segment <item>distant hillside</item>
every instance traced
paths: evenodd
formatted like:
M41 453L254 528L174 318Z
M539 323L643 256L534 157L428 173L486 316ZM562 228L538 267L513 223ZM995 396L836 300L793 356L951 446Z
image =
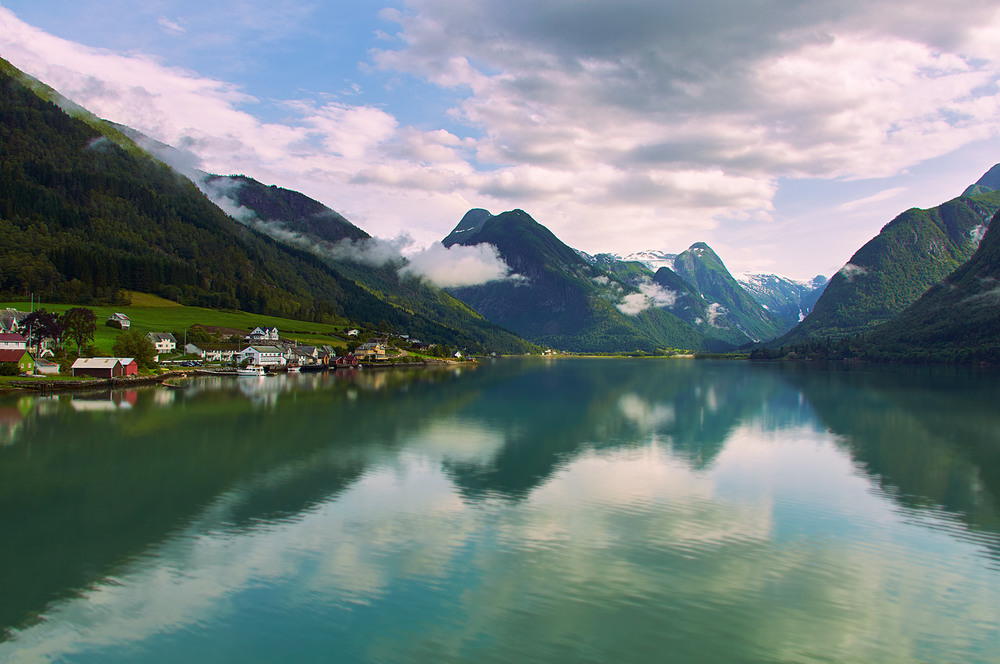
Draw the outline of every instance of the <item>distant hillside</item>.
M765 309L782 319L787 331L796 325L810 313L829 282L825 276L820 275L807 282L802 282L771 274L744 274L735 276L740 285Z
M680 319L669 310L669 297L657 305L654 297L649 299L623 279L590 263L522 210L506 212L495 216L483 209L475 209L468 212L443 242L445 246L492 244L516 276L506 280L448 290L489 319L535 342L566 350L589 351L655 350L659 348L703 348L707 344L701 331ZM630 315L622 302L630 294L637 306Z
M918 300L892 320L876 328L864 343L864 355L870 359L885 360L953 362L979 362L1000 363L1000 225L997 214L974 255L939 284L932 287Z
M739 331L750 341L758 341L772 339L786 329L780 318L764 309L734 278L714 251L706 243L698 242L677 256L674 262L674 271L685 281L693 286L709 303L710 313L720 325L725 325Z
M921 295L971 257L988 226L990 218L1000 207L1000 192L990 192L970 197L960 197L929 210L915 209L908 210L886 225L878 235L863 246L830 281L811 313L794 329L774 342L775 346L795 343L810 338L840 338L868 330L890 319L918 299Z

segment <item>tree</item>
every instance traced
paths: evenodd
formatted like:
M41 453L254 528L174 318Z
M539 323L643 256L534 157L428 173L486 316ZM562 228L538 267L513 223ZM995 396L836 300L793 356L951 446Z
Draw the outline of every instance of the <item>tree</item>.
M122 331L115 340L112 350L116 357L131 357L135 358L140 368L149 369L155 364L156 352L154 345L145 335L138 331L129 329Z
M43 308L30 313L23 321L22 326L28 331L27 338L30 346L33 342L38 349L46 338L53 340L57 345L61 344L63 330L58 314L50 313Z
M96 316L92 309L81 307L75 307L64 312L60 318L65 336L73 340L77 346L77 352L79 356L83 345L92 341L96 332Z

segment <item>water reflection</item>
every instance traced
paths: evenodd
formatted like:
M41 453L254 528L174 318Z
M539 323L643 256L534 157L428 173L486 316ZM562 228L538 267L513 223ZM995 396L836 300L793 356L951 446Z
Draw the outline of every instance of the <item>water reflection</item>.
M190 657L210 639L230 657L260 661L287 657L290 637L300 661L327 661L334 651L342 661L580 661L648 661L667 651L682 661L803 661L823 656L842 661L988 661L1000 644L996 570L986 563L996 552L996 425L991 382L880 372L875 375L730 363L582 361L546 363L505 362L463 373L415 371L200 380L185 390L150 389L99 400L132 406L109 415L76 409L77 398L39 399L23 414L18 442L0 448L0 506L7 542L0 552L0 623L9 635L0 655L13 661L174 661Z

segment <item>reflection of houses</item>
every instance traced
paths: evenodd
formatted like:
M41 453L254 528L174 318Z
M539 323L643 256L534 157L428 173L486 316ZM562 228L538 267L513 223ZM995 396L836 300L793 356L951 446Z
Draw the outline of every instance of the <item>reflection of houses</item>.
M21 412L16 407L4 407L0 409L0 445L8 445L17 441L24 418Z
M131 323L129 317L122 313L115 313L106 320L106 326L115 327L124 330L129 329Z
M238 361L241 363L247 360L250 364L263 366L272 365L285 365L285 360L283 351L281 348L273 346L253 345L239 352Z
M171 333L158 333L150 332L145 337L153 343L157 355L172 353L176 347L176 340Z
M279 334L277 328L267 328L257 327L249 333L248 338L251 342L258 342L279 341Z
M355 349L354 354L359 360L383 360L386 356L386 347L382 344L378 342L368 342L362 344Z
M0 365L12 365L16 367L16 373L29 373L34 371L35 363L34 359L31 354L23 348L19 349L4 349L0 350Z
M138 365L136 360L132 358L100 357L96 358L78 358L71 367L73 376L88 376L96 378L110 378L137 375L138 371Z
M94 412L109 411L124 409L130 409L137 403L137 393L133 391L124 392L114 391L103 392L105 393L81 395L74 395L71 400L72 407L76 411L90 411Z
M22 350L26 349L26 340L22 335L15 333L0 333L0 350Z
M240 350L240 344L222 343L188 343L184 349L186 354L197 355L207 362L222 362L226 363L233 362Z

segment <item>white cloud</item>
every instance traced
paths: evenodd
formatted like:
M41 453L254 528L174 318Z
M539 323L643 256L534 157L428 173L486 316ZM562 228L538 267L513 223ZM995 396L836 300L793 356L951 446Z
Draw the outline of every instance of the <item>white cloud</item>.
M493 245L485 243L470 246L458 245L448 247L436 242L425 249L407 257L409 264L399 271L404 275L411 275L424 278L443 288L469 286L507 278L510 270Z
M865 267L850 263L846 263L838 272L849 282L853 282L856 277L866 275L868 271Z
M620 311L627 315L636 315L642 311L654 307L669 308L675 305L677 296L676 292L664 288L658 284L647 279L638 285L639 293L626 294L617 306Z
M992 1L972 0L958 13L929 0L801 2L795 1L676 3L634 0L608 5L560 1L408 0L403 9L383 9L381 19L397 23L399 29L374 35L369 58L387 77L410 73L457 98L447 118L410 127L390 105L255 98L236 84L163 64L137 50L125 55L60 40L20 21L0 7L0 48L7 59L97 113L196 154L204 171L245 174L301 191L339 210L374 235L393 236L402 226L421 244L439 240L469 207L524 208L570 245L593 252L674 247L751 227L755 263L788 254L788 235L773 226L778 188L795 178L852 180L892 176L970 143L1000 137L1000 12ZM241 28L264 40L268 21L276 23L275 35L297 35L314 10L281 6L238 18ZM189 38L214 15L207 10L182 19L159 18L163 30ZM842 203L851 211L889 199L894 182L875 197ZM311 90L302 96L324 100L324 92Z
M163 28L166 33L176 35L183 34L185 30L184 26L178 21L173 21L165 17L161 17L157 19L157 23Z

